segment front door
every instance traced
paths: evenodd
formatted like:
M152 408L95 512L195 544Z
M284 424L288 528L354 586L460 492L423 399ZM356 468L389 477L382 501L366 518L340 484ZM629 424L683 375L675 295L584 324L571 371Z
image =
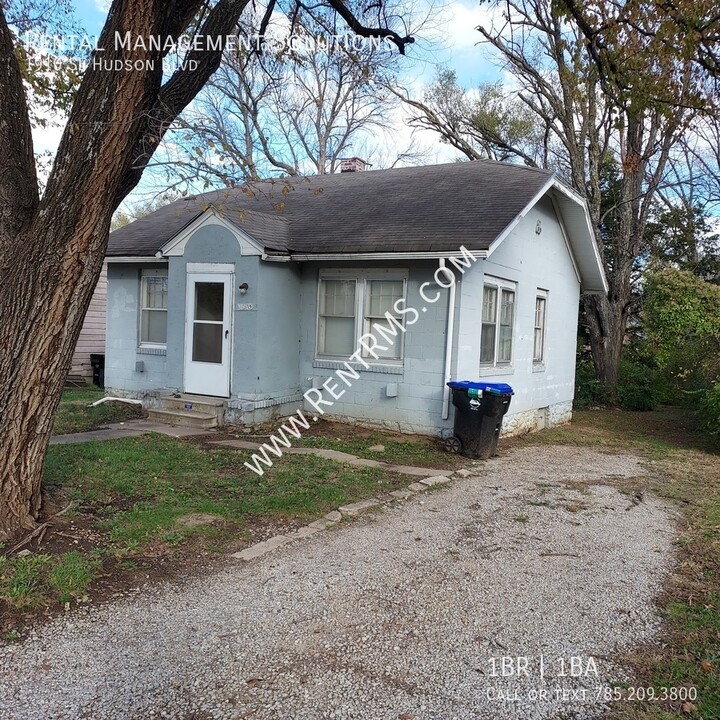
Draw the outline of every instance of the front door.
M186 392L190 393L223 397L228 397L230 386L232 296L233 276L229 273L192 273L188 274L187 290L186 331L184 383Z

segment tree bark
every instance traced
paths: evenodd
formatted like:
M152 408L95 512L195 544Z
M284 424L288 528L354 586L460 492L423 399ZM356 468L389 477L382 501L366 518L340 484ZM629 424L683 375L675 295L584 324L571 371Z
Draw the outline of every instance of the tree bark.
M80 88L40 204L4 208L15 213L15 223L4 223L0 233L0 315L3 319L0 337L0 433L3 461L0 471L0 537L8 538L20 530L32 526L39 510L42 472L54 417L81 325L102 267L112 214L121 199L118 189L128 165L121 160L133 154L133 145L141 139L142 128L138 118L151 109L152 90L160 87L161 71L117 73L88 70ZM100 40L109 61L122 56L109 41L115 30L124 27L140 37L162 32L160 3L144 5L137 0L112 13ZM1 107L7 101L13 103L20 132L29 127L24 95L17 86L2 89ZM28 168L16 181L25 187L34 182ZM10 77L20 75L11 55L5 68ZM0 37L8 34L4 17L0 17ZM0 187L8 189L4 174L0 174Z
M0 537L8 538L20 529L31 528L40 508L40 487L44 460L52 430L54 416L86 310L92 296L102 265L103 253L96 254L82 269L61 262L56 270L51 263L36 263L32 257L22 258L12 270L11 293L3 293L0 302L0 316L11 320L6 326L13 336L10 352L0 353L0 376L3 380L0 402L3 412L0 421L3 461L0 473ZM104 243L103 233L108 233L109 217L87 240L96 245ZM31 233L17 239L29 246L37 245L42 236ZM41 294L28 293L29 288L45 288Z
M608 295L583 295L583 303L590 342L591 354L598 379L606 388L608 402L613 403L617 400L617 390L620 362L627 325L628 312L625 308L629 307L630 291L628 284L624 302L609 300L610 296L616 296L613 288Z

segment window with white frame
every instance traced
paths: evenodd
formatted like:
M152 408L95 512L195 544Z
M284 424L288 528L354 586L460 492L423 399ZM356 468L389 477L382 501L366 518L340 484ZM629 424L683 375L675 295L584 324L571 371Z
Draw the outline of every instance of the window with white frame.
M387 314L401 323L400 317L395 310L396 301L405 297L405 277L395 274L359 273L351 275L331 275L321 276L319 284L317 345L317 357L346 359L358 350L358 337L368 332L377 336L378 344L388 349L382 352L378 347L374 352L379 358L390 361L402 360L402 332L398 331L392 343L384 340L383 336L377 334L378 326L389 328L390 324ZM372 357L364 349L362 355Z
M317 355L348 357L354 352L356 343L356 291L357 281L353 279L336 279L326 278L320 282Z
M143 270L141 276L140 305L140 345L165 346L167 339L167 306L168 284L167 270Z
M486 278L483 290L480 360L481 365L496 365L509 364L512 359L512 348L515 314L515 285L506 281Z
M400 280L371 280L365 281L364 324L364 333L370 333L377 337L377 328L379 324L384 328L388 328L390 322L389 317L393 317L401 325L400 317L395 311L394 307L396 302L404 297L404 282ZM402 338L399 333L392 343L386 342L382 336L378 336L381 346L388 348L384 352L379 349L374 351L381 359L400 360L402 356ZM370 354L364 352L365 357Z
M546 319L547 297L547 292L543 290L538 289L536 294L535 305L534 336L533 363L543 363L545 360L545 335Z

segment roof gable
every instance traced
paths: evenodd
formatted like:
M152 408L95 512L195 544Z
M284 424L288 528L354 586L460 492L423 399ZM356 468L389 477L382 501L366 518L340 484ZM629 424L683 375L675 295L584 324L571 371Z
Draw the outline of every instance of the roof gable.
M214 207L211 206L197 216L178 232L158 251L164 257L182 256L187 243L195 232L202 227L210 225L219 225L231 232L238 242L242 255L263 255L263 246L239 227L222 216Z
M585 201L576 193L552 175L546 183L507 227L491 244L487 251L487 258L509 237L515 227L540 200L547 195L551 199L564 241L583 292L588 293L607 293L608 287L598 248L595 239Z

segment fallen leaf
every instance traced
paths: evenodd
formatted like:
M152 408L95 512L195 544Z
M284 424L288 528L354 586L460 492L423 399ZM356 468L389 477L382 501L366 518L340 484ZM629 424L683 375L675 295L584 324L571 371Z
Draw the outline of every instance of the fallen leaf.
M710 671L713 669L713 665L710 661L706 660L704 660L700 662L702 669L706 671Z
M681 708L684 713L691 714L696 708L696 707L693 703L689 702L684 702Z

